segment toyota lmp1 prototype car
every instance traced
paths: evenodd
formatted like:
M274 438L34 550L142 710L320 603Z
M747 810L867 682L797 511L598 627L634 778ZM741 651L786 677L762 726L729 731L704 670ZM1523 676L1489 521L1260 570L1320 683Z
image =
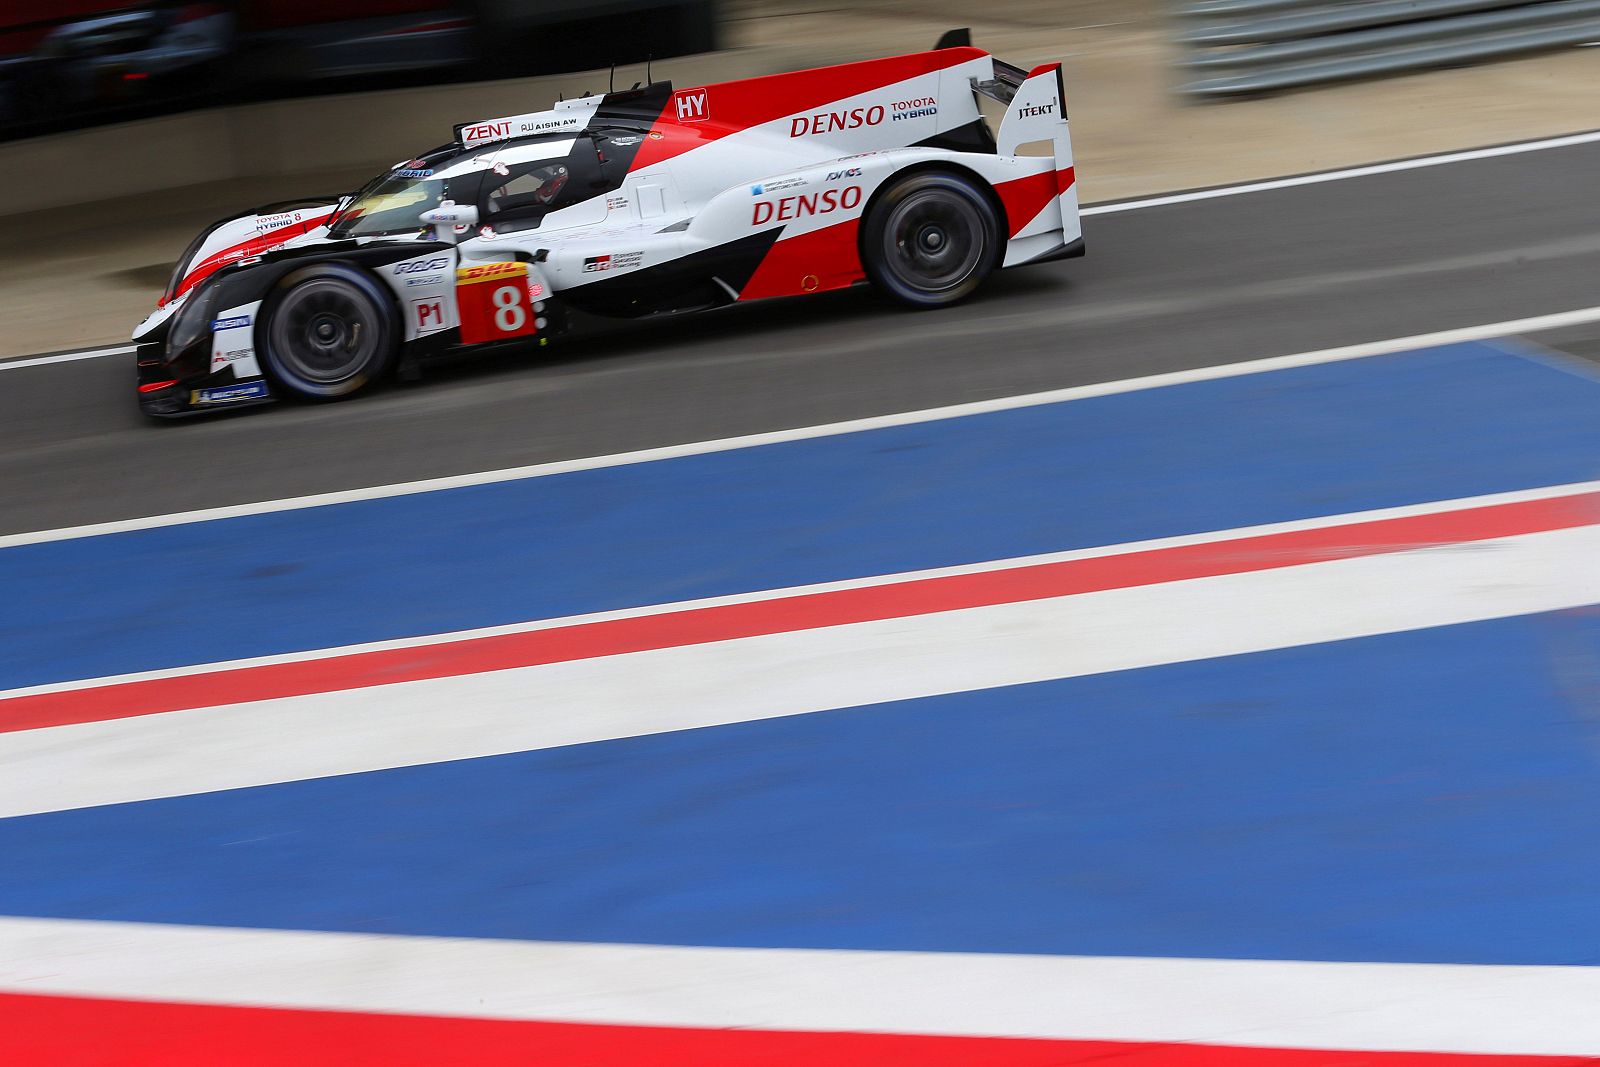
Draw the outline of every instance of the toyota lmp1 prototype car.
M283 396L325 401L349 396L386 374L473 347L510 342L542 344L567 329L571 310L602 316L635 317L837 289L866 280L900 303L925 308L948 305L972 293L993 269L1080 255L1083 247L1059 63L1024 71L971 46L965 31L951 31L933 51L677 90L669 82L559 102L552 110L462 123L451 143L396 165L353 194L272 205L219 222L193 240L155 311L135 332L140 404L148 415L168 416L261 403ZM1005 108L995 130L979 110L980 96Z

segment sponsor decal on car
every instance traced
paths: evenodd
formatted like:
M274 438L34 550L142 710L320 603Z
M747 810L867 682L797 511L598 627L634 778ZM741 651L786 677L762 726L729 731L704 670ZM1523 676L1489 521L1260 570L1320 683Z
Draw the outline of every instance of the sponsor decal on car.
M1052 101L1041 105L1022 106L1017 109L1017 116L1020 118L1035 117L1049 115L1055 113L1056 103Z
M518 122L517 131L519 135L538 133L566 129L575 129L581 125L581 121L576 115L552 119L524 120Z
M679 123L705 121L709 116L709 108L708 89L702 88L680 90L673 95L673 106Z
M393 274L400 275L443 270L448 266L448 257L436 257L431 259L421 260L414 260L397 263L393 269Z
M829 172L825 180L830 182L840 180L860 177L862 173L860 167L851 167L851 168Z
M432 168L404 168L394 172L398 177L407 178L430 178L435 174Z
M787 189L805 186L809 183L805 177L794 176L756 184L750 187L751 195L756 196L764 195Z
M894 102L891 106L891 117L893 121L900 121L935 115L939 112L936 101L930 97L923 97L912 100Z
M260 232L276 229L303 221L305 215L300 211L294 211L257 216L254 227Z
M640 143L644 140L644 136L611 136L608 141L613 145L620 147L626 147L636 145Z
M775 221L789 221L858 207L862 201L863 191L861 186L853 185L838 189L827 189L818 193L802 194L780 198L774 201L758 201L753 205L752 226L759 226Z
M628 198L617 196L608 196L606 201L608 211L625 209L629 207L630 202Z
M268 387L264 382L259 381L237 385L191 390L189 403L197 405L225 404L243 400L264 398L269 395Z
M475 266L458 268L456 272L457 285L465 285L491 282L514 278L522 278L527 276L528 272L527 264L520 262L499 262Z
M510 138L513 123L509 120L478 123L462 128L461 141L464 147L470 147L491 141Z
M232 329L247 327L251 325L251 318L247 315L212 320L211 330L215 332Z
M252 348L241 348L233 350L214 352L210 364L210 370L214 372L231 363L242 360L251 359L255 356Z
M585 258L582 271L587 273L608 271L614 269L627 269L639 266L642 261L642 250L624 253Z
M799 116L792 119L789 134L791 138L857 129L880 124L884 121L886 110L881 104L868 107L859 107L846 110Z

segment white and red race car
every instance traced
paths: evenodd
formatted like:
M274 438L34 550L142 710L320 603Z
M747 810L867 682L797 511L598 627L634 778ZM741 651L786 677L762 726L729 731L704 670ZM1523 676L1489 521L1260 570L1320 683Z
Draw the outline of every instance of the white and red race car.
M186 250L155 313L135 330L141 407L150 415L167 416L266 402L281 394L321 400L347 397L389 372L478 345L541 342L566 330L569 309L620 318L705 309L762 298L817 293L866 281L911 307L941 307L968 296L993 269L1080 255L1084 251L1059 63L1023 71L971 46L965 31L951 31L933 51L677 90L667 83L561 102L552 110L464 123L450 144L401 163L352 195L274 205L214 224ZM1005 110L995 130L980 111L980 97Z

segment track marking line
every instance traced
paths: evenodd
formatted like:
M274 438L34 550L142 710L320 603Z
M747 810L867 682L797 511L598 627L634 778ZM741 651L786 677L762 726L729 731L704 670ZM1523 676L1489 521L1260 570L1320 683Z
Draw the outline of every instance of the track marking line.
M1282 525L1270 532L1223 531L1143 545L1114 546L788 589L768 590L674 605L656 605L629 610L290 655L0 691L0 733L474 674L606 656L1036 600L1502 538L1600 523L1600 482L1574 486L1497 495L1492 503L1412 506L1379 519L1357 514Z
M1166 550L1242 541L1315 530L1339 530L1416 517L1465 512L1560 498L1581 498L1600 494L1600 480L1594 480L1286 521L929 569L762 590L387 640L34 685L0 690L0 707L12 699L171 679L197 674L290 664L335 657L417 648L556 629L864 589L1111 557L1127 557Z
M791 629L783 601L702 612L700 618L645 617L574 633L548 629L484 642L476 649L433 645L355 665L375 669L349 689L339 661L303 662L247 680L204 674L151 684L150 692L79 690L0 705L0 713L24 728L0 733L0 818L488 757L886 704L1571 609L1600 604L1600 569L1582 565L1600 553L1600 525L1570 526L1594 505L1573 498L1556 530L1360 554L1361 534L1328 527L1313 539L1337 557L1318 562L1288 552L1285 564L1229 542L1202 546L1198 561L1181 548L1166 563L1203 564L1192 578L1171 569L1158 584L1118 584L1140 575L1115 571L1140 561L1111 556L1065 565L1055 577L1090 579L1048 599L894 604L895 587L868 588L842 604L892 610L804 619L815 628ZM1028 579L1002 570L919 591L1016 595ZM1427 517L1450 525L1457 516Z
M1589 1055L1600 1053L1600 967L1320 962L599 944L219 928L143 923L0 917L0 989L7 992L406 1014L640 1025L1212 1043L1261 1047L1500 1054Z
M126 345L60 353L51 355L8 360L0 360L0 371L20 369L45 365L70 362L115 355L124 355L134 352L136 345Z
M1564 148L1600 142L1600 130L1550 138L1406 159L1288 177L1088 206L1079 209L1081 217L1151 208L1251 193L1266 192L1339 180L1351 179L1506 156L1543 150Z
M1600 305L1570 311L1306 352L900 413L621 453L206 509L0 536L0 549L12 547L424 493L687 457L936 421L1372 357L1408 351L1600 322Z

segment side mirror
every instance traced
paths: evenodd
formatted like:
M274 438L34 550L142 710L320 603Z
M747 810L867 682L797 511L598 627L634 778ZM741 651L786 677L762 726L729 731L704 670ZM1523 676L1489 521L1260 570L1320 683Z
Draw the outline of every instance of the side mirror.
M479 216L477 208L472 205L462 205L446 200L435 207L421 213L419 219L424 224L433 227L437 239L448 244L455 244L478 224Z

